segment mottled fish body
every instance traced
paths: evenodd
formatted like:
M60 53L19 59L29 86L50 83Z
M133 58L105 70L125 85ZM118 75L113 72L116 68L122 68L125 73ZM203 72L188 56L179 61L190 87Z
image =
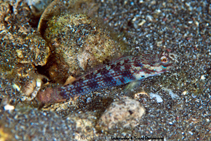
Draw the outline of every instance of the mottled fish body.
M172 67L173 61L170 55L166 53L161 53L163 54L154 55L153 57L149 55L145 55L141 57L140 56L136 57L132 56L123 57L119 59L108 64L102 66L82 76L77 79L72 83L61 87L52 89L53 88L48 88L43 92L41 92L38 96L38 98L41 102L46 103L51 103L60 102L79 95L83 95L96 90L104 88L113 86L117 86L129 83L134 81L141 80L148 77L160 74L167 71Z

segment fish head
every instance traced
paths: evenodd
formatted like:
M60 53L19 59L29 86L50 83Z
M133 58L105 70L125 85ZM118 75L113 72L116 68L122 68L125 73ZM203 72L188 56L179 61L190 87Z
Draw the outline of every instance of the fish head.
M159 74L170 70L175 66L175 62L177 61L177 56L174 54L172 53L168 53L164 52L159 54L153 55L144 55L142 58L143 69L144 69L146 73L153 75Z

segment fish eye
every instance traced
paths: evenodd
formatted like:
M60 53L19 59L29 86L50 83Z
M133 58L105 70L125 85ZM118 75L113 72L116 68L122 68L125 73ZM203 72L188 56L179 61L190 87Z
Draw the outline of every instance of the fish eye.
M166 56L162 56L161 59L162 64L163 63L167 63L168 61L167 57Z

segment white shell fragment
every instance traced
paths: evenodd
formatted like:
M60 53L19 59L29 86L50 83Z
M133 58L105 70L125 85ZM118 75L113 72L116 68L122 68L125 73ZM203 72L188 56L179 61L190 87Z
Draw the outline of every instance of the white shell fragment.
M14 84L12 85L15 90L20 91L20 87L16 84Z
M206 79L205 75L202 75L201 78L201 80L205 80Z
M150 95L150 99L151 99L155 98L158 104L159 103L163 102L163 100L160 95L151 93L149 93Z
M4 110L7 111L11 111L15 109L15 107L9 104L7 104L4 106Z
M170 95L172 99L175 99L180 97L171 90L172 89L162 88L163 90L168 92Z

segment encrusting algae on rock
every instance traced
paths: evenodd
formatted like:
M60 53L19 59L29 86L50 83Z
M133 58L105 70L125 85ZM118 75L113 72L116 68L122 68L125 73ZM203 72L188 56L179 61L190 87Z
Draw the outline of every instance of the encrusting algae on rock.
M56 55L68 65L69 69L69 74L73 74L78 75L81 71L94 66L101 64L103 61L108 60L122 56L128 50L126 44L120 42L114 39L112 36L113 33L107 29L100 26L96 19L93 19L84 14L69 13L64 15L54 16L48 23L48 27L45 32L45 36L50 42L54 50Z

